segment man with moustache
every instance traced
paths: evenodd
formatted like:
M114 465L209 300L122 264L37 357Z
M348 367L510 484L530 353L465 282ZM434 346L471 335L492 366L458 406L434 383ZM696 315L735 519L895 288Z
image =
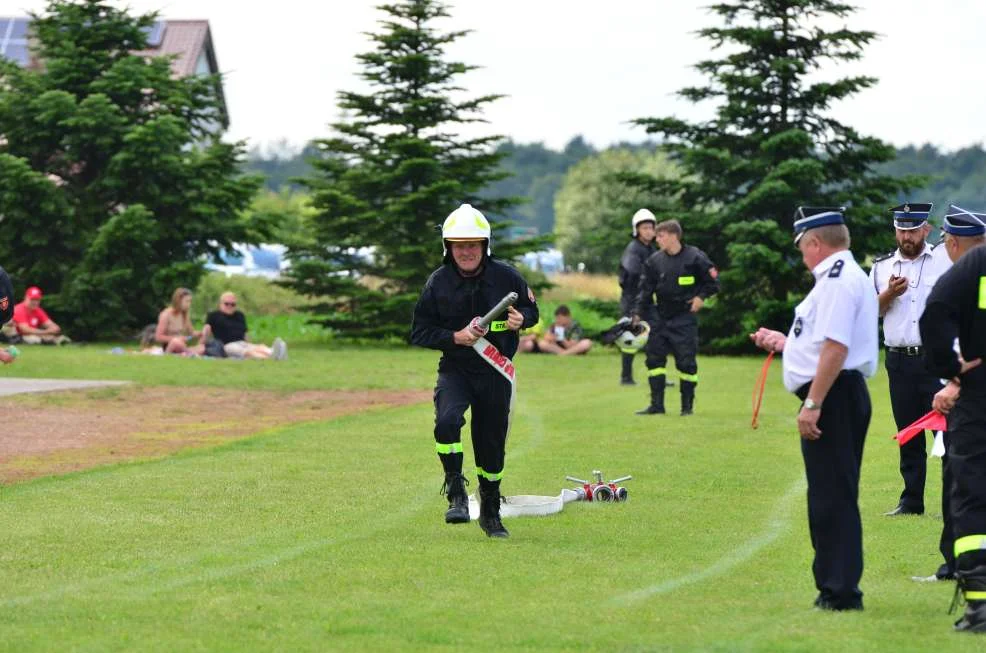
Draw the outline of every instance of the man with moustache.
M933 397L942 387L941 381L927 371L924 362L924 351L918 325L929 294L938 279L951 265L947 257L935 256L927 240L931 227L928 221L933 205L929 203L907 203L891 208L898 249L875 261L869 277L878 296L886 352L885 365L887 369L892 410L898 431L931 411ZM927 465L926 438L923 432L899 448L899 468L905 484L897 505L887 516L924 514L924 493ZM947 557L938 575L944 578L952 576L951 561Z
M482 213L468 204L463 204L449 215L442 226L444 262L429 278L415 307L410 337L412 344L442 351L434 397L436 450L446 475L442 489L450 506L444 515L446 523L466 523L470 520L465 478L462 473L463 457L461 439L465 411L471 408L471 434L480 494L480 527L490 537L505 538L509 535L500 518L500 483L503 476L505 452L513 394L513 383L472 347L480 337L485 337L496 350L496 361L508 363L518 349L518 330L536 325L539 315L533 293L519 272L508 264L492 258L491 227ZM473 318L485 315L510 292L518 293L517 303L495 318L486 332L473 325Z

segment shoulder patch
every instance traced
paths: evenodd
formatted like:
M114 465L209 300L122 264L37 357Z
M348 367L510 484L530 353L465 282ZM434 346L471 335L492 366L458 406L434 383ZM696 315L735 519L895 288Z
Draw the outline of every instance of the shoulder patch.
M529 299L532 304L536 304L536 301L535 296L533 292L530 287L528 287L527 292L528 297Z
M829 272L827 276L829 278L838 278L841 274L844 264L844 260L837 260L833 265Z

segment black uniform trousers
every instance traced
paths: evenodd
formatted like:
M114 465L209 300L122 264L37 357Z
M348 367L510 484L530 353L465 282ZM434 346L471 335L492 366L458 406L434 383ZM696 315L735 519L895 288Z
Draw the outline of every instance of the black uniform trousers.
M967 600L986 600L986 547L986 497L986 392L967 393L965 386L957 402L948 415L949 439L948 447L949 467L953 480L951 495L951 510L955 542L956 572L963 583Z
M897 429L901 430L923 416L932 409L934 394L943 388L939 379L929 374L926 370L924 357L920 355L912 356L887 350L885 363L888 374L891 405ZM899 448L901 475L904 481L904 488L899 500L900 505L919 512L924 512L924 493L927 465L926 436L923 432Z
M858 502L860 471L865 439L872 412L870 398L862 375L854 371L843 371L837 378L824 401L817 427L823 432L818 440L801 439L801 446L808 484L807 498L810 535L815 554L812 568L819 598L837 609L861 606L862 593L858 586L863 569L862 530ZM804 401L811 383L802 386L795 394Z
M460 370L440 372L434 394L435 416L434 436L441 452L442 445L460 444L461 430L465 423L464 413L471 407L471 429L474 458L481 481L499 481L504 467L505 447L510 417L512 386L508 380L491 368L489 372L479 373ZM459 463L461 472L461 457Z
M945 562L937 570L936 575L941 578L953 576L955 572L954 529L951 508L951 495L954 482L954 476L952 472L948 453L950 444L949 431L944 431L943 436L943 442L946 452L942 457L942 487L941 506L943 521L943 528L940 538L939 549Z
M670 317L662 317L655 312L646 349L647 357L645 362L652 375L655 370L665 370L669 353L674 356L676 367L684 379L693 380L697 372L698 325L696 315L687 312Z

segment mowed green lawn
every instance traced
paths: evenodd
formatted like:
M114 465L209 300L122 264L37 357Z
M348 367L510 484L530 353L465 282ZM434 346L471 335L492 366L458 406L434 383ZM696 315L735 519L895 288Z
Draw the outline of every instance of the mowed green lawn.
M882 518L901 490L884 375L870 383L876 411L866 450L861 492L866 554L865 612L845 615L815 611L801 458L793 423L796 401L781 388L779 361L772 370L759 431L750 430L750 397L760 359L702 359L696 416L635 417L646 401L644 387L618 387L618 356L601 350L583 358L518 357L519 393L504 482L505 493L559 494L566 473L584 477L599 468L609 477L632 473L628 504L569 504L559 516L507 520L511 539L493 542L474 524L444 525L440 470L431 439L431 405L378 409L341 419L282 428L214 449L199 449L156 461L127 464L0 488L0 650L36 650L645 651L982 651L986 638L953 634L947 610L954 585L913 583L911 574L931 574L938 565L940 463L929 462L928 515L918 518ZM407 349L293 348L286 363L252 363L111 356L104 347L31 349L0 374L81 378L132 379L147 384L215 385L290 390L318 388L428 388L433 383L437 354Z

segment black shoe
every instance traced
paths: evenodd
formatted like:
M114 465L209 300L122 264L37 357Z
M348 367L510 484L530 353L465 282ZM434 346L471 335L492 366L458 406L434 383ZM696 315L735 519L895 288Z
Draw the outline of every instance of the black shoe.
M647 415L662 414L666 414L664 407L660 406L656 406L652 404L645 408L634 412L637 415Z
M509 537L509 533L504 527L500 518L500 506L501 498L498 490L488 490L484 492L481 486L480 491L480 511L479 524L483 531L491 538L505 538Z
M924 508L916 509L900 504L890 511L883 514L886 516L915 515L922 515L924 512Z
M695 414L692 408L682 408L680 412L680 416L687 416Z
M836 601L831 598L823 598L820 594L814 601L815 608L822 610L837 611L863 610L862 598L856 598L845 601Z
M986 633L986 602L982 601L974 601L967 604L964 615L954 625L954 630L962 632Z
M470 520L468 498L465 487L469 482L461 473L446 473L446 477L441 490L448 497L449 507L445 514L445 519L446 523L468 523Z
M625 386L635 386L637 385L635 381L631 378L622 378L620 382L620 385Z

